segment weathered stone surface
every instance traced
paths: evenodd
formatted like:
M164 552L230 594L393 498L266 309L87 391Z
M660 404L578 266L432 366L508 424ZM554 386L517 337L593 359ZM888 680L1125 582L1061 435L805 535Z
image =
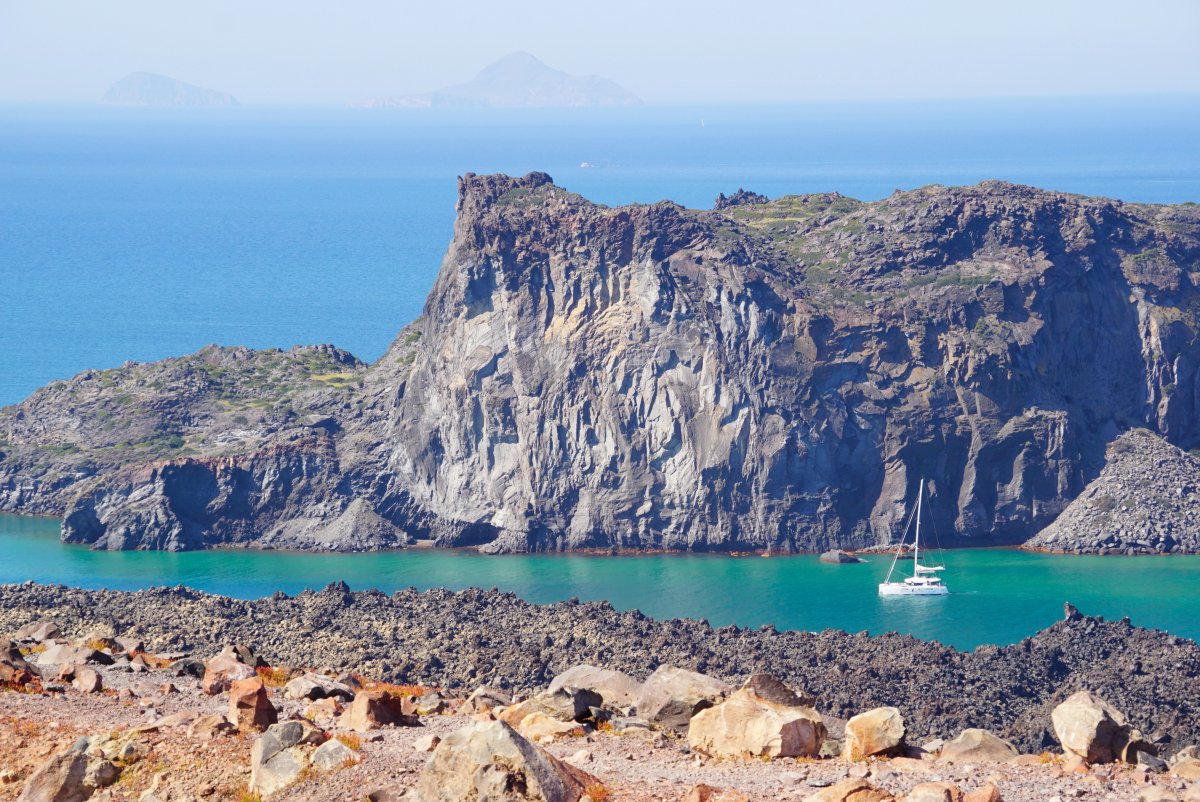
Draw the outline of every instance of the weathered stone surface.
M989 782L964 794L963 802L1004 802L998 787L993 783Z
M1104 701L1088 691L1079 691L1068 698L1054 709L1051 717L1055 734L1066 753L1077 757L1089 763L1107 763L1124 759L1124 754L1131 742L1139 737L1127 723L1123 715ZM1137 756L1132 754L1128 756L1128 762L1134 762Z
M638 716L659 726L681 730L686 728L692 716L700 711L717 703L733 691L732 687L718 679L695 672L668 665L661 665L646 679L639 690L636 705Z
M250 765L251 769L250 790L266 797L282 790L297 780L309 763L308 756L300 746L306 737L306 730L300 722L290 721L271 725L255 742L251 750Z
M409 698L388 690L363 690L358 692L339 718L339 726L361 732L365 732L385 725L406 726L419 726L419 720L413 711L413 704Z
M112 784L119 777L120 770L111 762L101 757L88 757L89 739L81 738L71 748L52 757L39 767L29 778L16 802L83 802L91 797L96 790Z
M314 701L332 696L349 702L354 698L355 692L347 686L331 678L316 674L309 673L289 680L286 684L283 692L285 697L289 699L306 699Z
M236 681L249 679L256 676L255 668L241 661L239 657L229 654L219 654L206 663L201 685L203 692L210 695L215 695L229 690Z
M731 789L724 789L704 784L697 784L682 796L679 802L750 802L749 798L739 791Z
M468 696L457 712L463 714L484 713L498 707L506 707L512 704L512 698L508 693L502 690L488 686L480 686Z
M226 718L239 730L252 729L264 730L278 721L278 712L269 697L268 691L259 677L234 681L229 692L229 711Z
M546 691L553 692L563 687L591 690L600 695L604 707L611 709L626 709L634 705L641 684L631 676L622 672L589 665L577 665L555 676Z
M773 675L761 672L755 672L743 683L742 688L751 690L761 698L767 701L782 705L796 707L811 707L815 705L816 700L813 695L806 693L798 693Z
M1200 758L1188 757L1170 763L1170 772L1176 776L1188 781L1200 781Z
M344 710L344 705L337 699L330 696L307 705L302 714L306 719L316 724L323 725L331 724Z
M953 739L943 744L938 758L944 762L959 763L1005 762L1017 756L1018 750L1010 743L986 730L975 728L968 728Z
M26 661L19 648L12 640L0 639L0 684L12 686L23 686L29 683L35 678L36 670Z
M63 643L54 643L37 655L36 660L37 665L44 667L67 665L82 665L88 663L108 665L112 663L112 658L107 654L85 646L75 646Z
M534 713L540 713L551 718L567 722L582 721L591 717L591 709L602 704L601 694L591 690L560 685L553 690L544 691L528 699L505 708L497 717L515 727L527 716Z
M39 643L49 640L62 638L63 634L56 623L49 621L41 621L31 623L20 628L13 635L18 640Z
M946 782L926 782L915 785L902 800L902 802L963 802L963 793L955 784Z
M850 760L860 760L871 756L893 754L903 749L906 732L905 726L899 710L893 707L880 707L853 716L846 724L842 758Z
M585 772L557 759L523 737L507 724L495 721L477 723L450 734L435 749L428 763L406 798L411 802L477 802L484 799L511 802L576 802L583 796L584 788L597 781Z
M188 726L188 737L200 740L211 740L218 736L236 731L237 727L224 715L213 714L196 717Z
M316 749L311 756L311 764L316 768L323 771L334 771L346 766L359 762L362 756L338 739L330 739Z
M885 791L877 789L865 779L852 778L837 783L806 798L805 802L894 802L894 797Z
M60 670L58 676L59 681L68 682L76 690L83 693L97 693L103 688L103 681L101 676L97 671L86 666L78 665L65 665Z
M522 718L514 727L523 736L537 743L550 743L559 738L583 736L586 731L583 725L571 720L564 720L539 712L532 712Z
M826 729L819 714L810 708L779 704L762 698L752 689L742 688L723 701L698 713L690 720L687 737L690 749L716 757L816 757L827 734Z

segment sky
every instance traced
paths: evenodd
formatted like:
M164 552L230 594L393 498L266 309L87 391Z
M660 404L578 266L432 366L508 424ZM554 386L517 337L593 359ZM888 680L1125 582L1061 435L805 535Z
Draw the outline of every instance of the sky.
M0 101L92 102L124 74L143 69L234 94L244 104L336 103L433 89L467 80L484 65L514 50L524 50L571 74L603 74L652 103L907 99L1200 92L1200 0L1008 0L988 3L963 0L837 0L833 2L738 0L512 0L479 2L386 0L208 0L183 4L159 0L0 0Z

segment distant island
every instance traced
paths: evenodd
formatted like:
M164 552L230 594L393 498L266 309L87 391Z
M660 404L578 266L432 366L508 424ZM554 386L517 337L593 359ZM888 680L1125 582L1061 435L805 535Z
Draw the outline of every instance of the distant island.
M144 72L134 72L113 84L101 99L101 103L113 106L166 108L171 107L230 107L239 105L236 99L230 94L193 85L167 76Z
M469 82L430 92L361 101L351 105L366 108L480 107L514 108L589 107L625 107L641 105L641 100L635 95L612 81L596 75L574 76L551 67L529 53L516 51L485 67Z

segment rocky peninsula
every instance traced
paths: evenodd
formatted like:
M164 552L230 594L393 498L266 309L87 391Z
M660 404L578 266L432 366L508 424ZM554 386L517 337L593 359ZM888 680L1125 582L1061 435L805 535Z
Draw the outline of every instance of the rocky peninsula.
M802 800L813 802L1042 802L1069 800L1200 800L1200 735L1193 683L1200 674L1200 648L1193 642L1083 615L1068 607L1063 621L1016 645L963 653L908 638L714 629L699 621L655 621L601 604L528 605L498 592L350 593L343 587L244 602L178 589L127 593L26 585L1 587L0 679L0 801L346 800L600 802Z
M421 318L404 328L385 357L370 366L331 346L271 351L210 347L188 357L86 373L48 386L0 414L0 510L61 516L64 539L103 548L191 549L223 544L341 550L402 547L415 541L496 551L659 549L792 552L860 548L892 541L921 476L929 481L928 509L945 545L1020 544L1052 523L1100 477L1119 437L1135 429L1183 451L1200 446L1200 303L1200 206L1130 204L994 182L967 187L930 186L867 204L832 193L767 199L750 191L723 198L708 212L666 203L609 208L589 202L536 173L520 178L468 175L461 178L454 236ZM1071 551L1194 551L1194 539L1179 536L1196 512L1194 484L1166 477L1173 503L1135 512L1155 519L1148 531L1114 519L1088 519L1095 532L1037 545Z

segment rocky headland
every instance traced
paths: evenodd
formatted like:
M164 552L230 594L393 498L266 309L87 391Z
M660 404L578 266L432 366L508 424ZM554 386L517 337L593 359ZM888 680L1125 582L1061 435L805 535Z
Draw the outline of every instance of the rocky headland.
M30 802L248 800L595 802L806 800L810 802L1046 802L1074 799L1175 802L1200 800L1200 733L1193 689L1200 665L1196 643L1067 611L1064 620L1018 645L963 653L906 638L713 629L699 621L655 621L600 604L529 605L497 592L349 593L342 587L245 603L179 589L123 593L22 585L0 589L0 640L0 798Z
M1105 471L1114 441L1135 428L1184 451L1200 445L1200 293L1200 207L1122 203L994 182L968 187L926 187L867 204L832 193L768 199L743 190L706 212L663 203L611 208L589 202L536 173L521 178L467 175L461 180L454 237L423 312L375 365L328 346L282 352L211 347L189 357L81 374L0 411L0 510L62 516L64 539L104 548L197 548L221 544L329 549L391 548L418 541L496 551L611 549L822 551L892 542L921 477L928 481L927 506L944 545L1021 543L1056 520ZM1057 540L1064 550L1194 550L1194 540L1180 535L1196 512L1195 485L1165 477L1173 503L1130 513L1155 519L1149 530L1115 518L1088 520L1096 533Z

